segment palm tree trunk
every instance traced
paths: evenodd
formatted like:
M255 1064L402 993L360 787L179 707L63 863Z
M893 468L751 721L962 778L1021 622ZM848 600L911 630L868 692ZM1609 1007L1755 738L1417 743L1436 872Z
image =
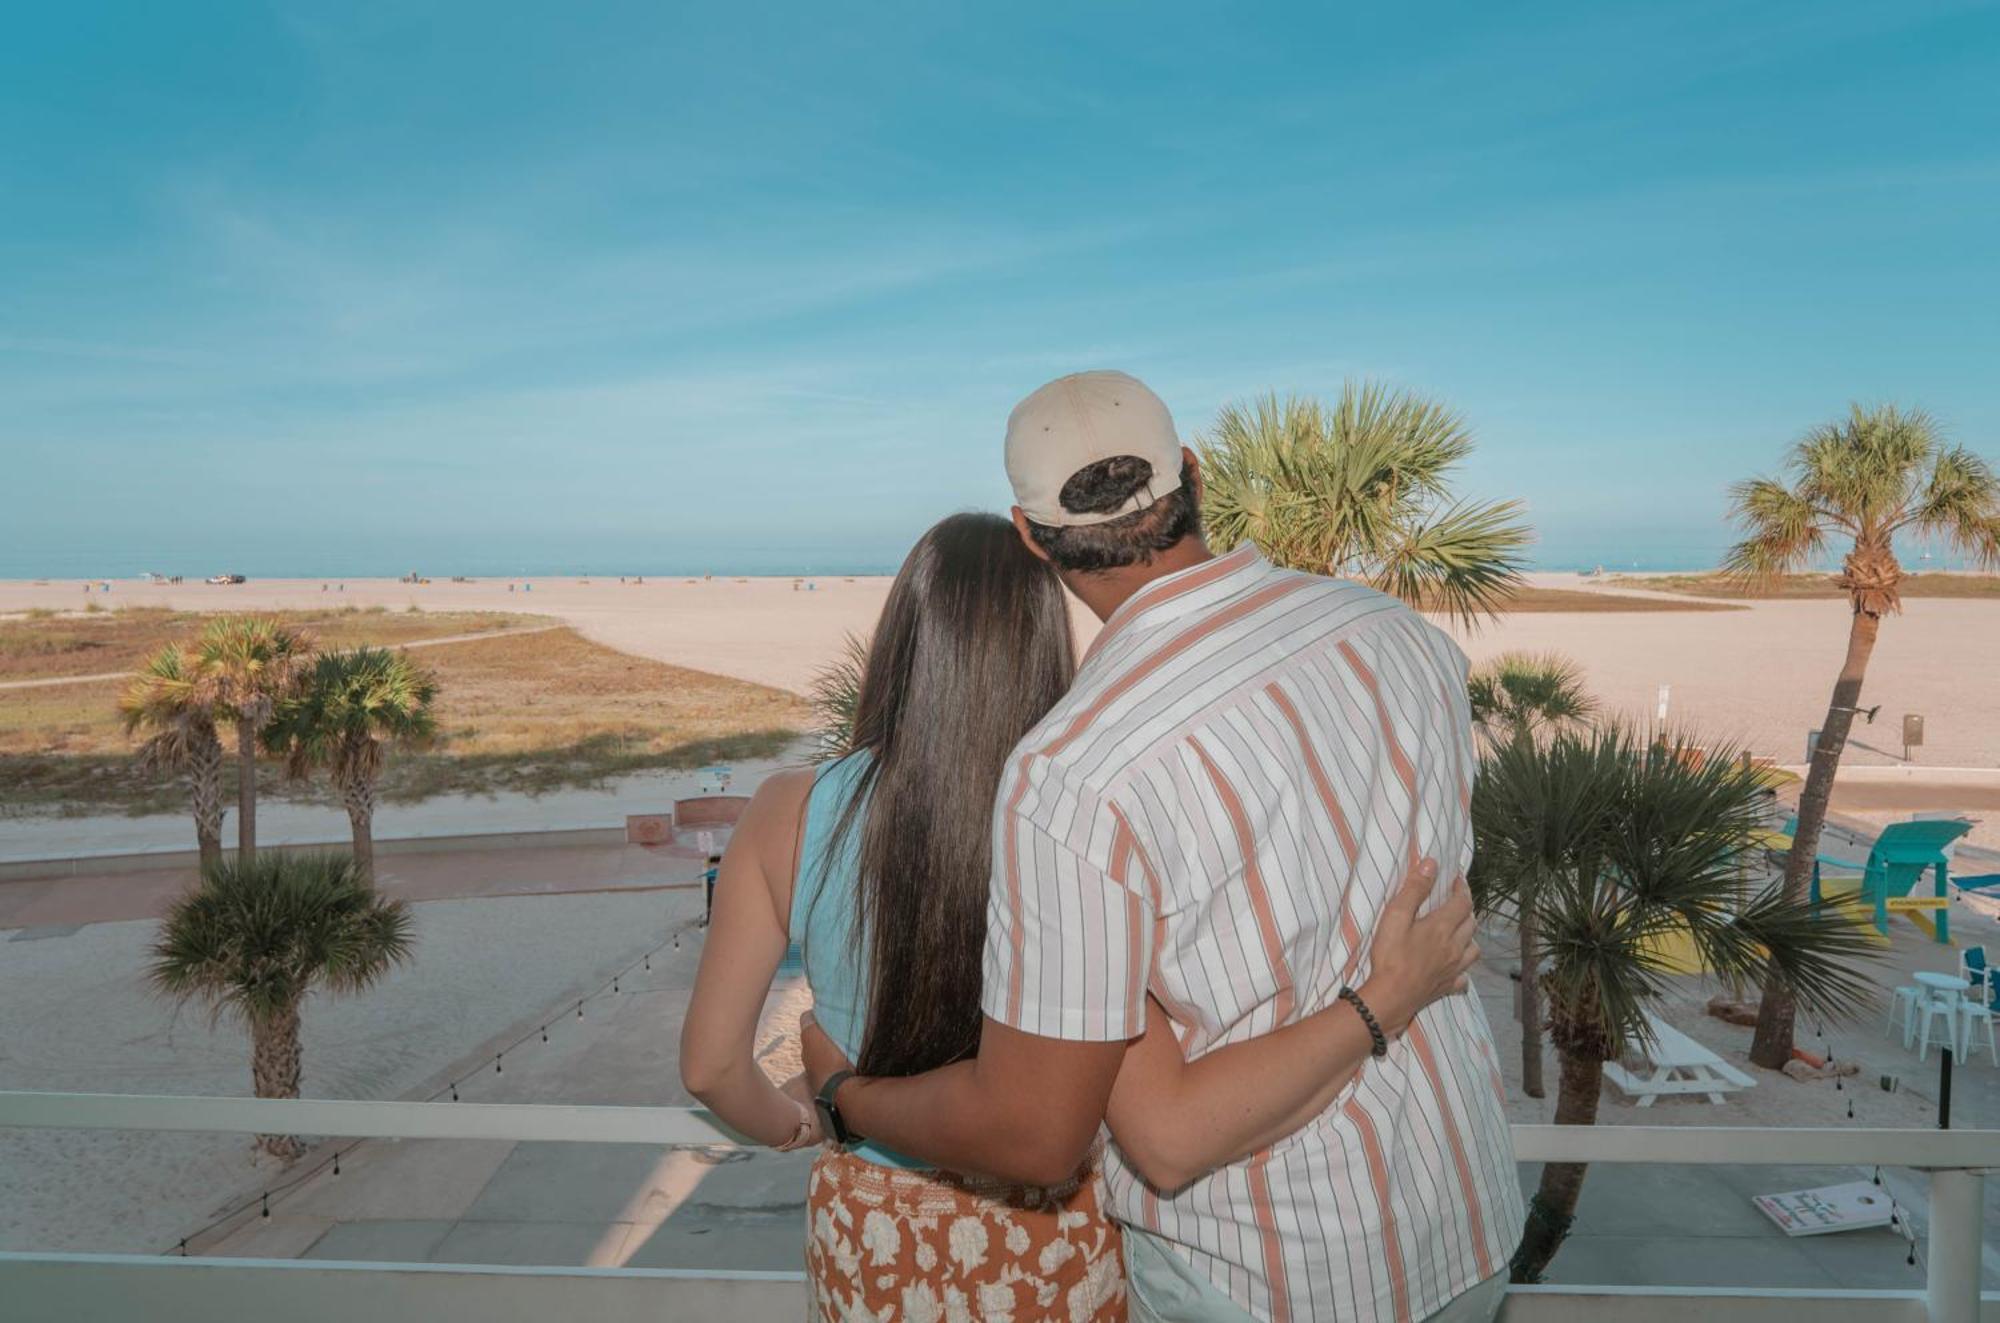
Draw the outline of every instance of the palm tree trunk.
M1544 1167L1537 1192L1531 1199L1522 1240L1510 1264L1510 1281L1519 1284L1538 1283L1566 1237L1573 1220L1589 1164L1577 1163L1549 1163ZM1561 1071L1555 1121L1559 1125L1594 1125L1601 1093L1603 1061L1595 1054L1561 1050Z
M205 873L222 861L221 832L224 812L222 802L222 747L211 730L206 739L195 741L190 748L188 770L190 781L190 804L196 830L201 869Z
M1522 1043L1522 1087L1526 1096L1538 1099L1545 1098L1542 1040L1542 1016L1539 977L1538 927L1531 916L1524 914L1518 926L1521 965L1520 1006Z
M372 834L372 816L374 808L374 786L360 778L354 778L342 786L343 799L350 822L353 858L361 880L372 887L374 881L374 854Z
M246 718L237 721L238 745L238 864L246 868L254 862L255 851L256 779L256 723Z
M295 1003L284 1011L268 1019L254 1020L251 1025L253 1089L255 1096L262 1098L298 1098L302 1069L299 1006ZM258 1135L257 1148L282 1159L289 1159L304 1151L305 1144L294 1135Z
M1852 621L1846 660L1839 675L1800 798L1795 829L1782 883L1785 898L1800 902L1808 896L1812 872L1840 760L1860 697L1866 668L1880 629L1880 616L1857 608ZM1766 1069L1779 1070L1792 1058L1796 1011L1795 998L1773 969L1766 977L1750 1059Z

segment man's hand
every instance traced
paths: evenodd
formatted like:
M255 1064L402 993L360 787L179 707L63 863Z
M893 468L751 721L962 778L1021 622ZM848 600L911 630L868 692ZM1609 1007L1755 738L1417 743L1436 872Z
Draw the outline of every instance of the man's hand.
M809 1096L816 1097L825 1080L842 1070L851 1070L854 1066L817 1023L811 1012L807 1011L801 1017L800 1028L803 1068Z
M1446 899L1431 913L1419 918L1416 912L1433 891L1438 871L1436 861L1426 859L1411 873L1380 914L1370 948L1370 978L1357 992L1375 1015L1384 1032L1393 1037L1403 1032L1418 1012L1440 998L1465 991L1468 985L1467 972L1481 956L1475 939L1476 921L1470 892L1462 876L1454 882Z

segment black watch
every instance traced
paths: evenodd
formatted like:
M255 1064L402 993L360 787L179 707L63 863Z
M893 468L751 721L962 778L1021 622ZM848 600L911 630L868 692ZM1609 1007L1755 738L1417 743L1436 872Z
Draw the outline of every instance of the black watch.
M853 1070L842 1070L827 1078L815 1096L814 1102L825 1134L842 1147L850 1146L861 1138L847 1126L835 1100L835 1095L839 1087L855 1075Z

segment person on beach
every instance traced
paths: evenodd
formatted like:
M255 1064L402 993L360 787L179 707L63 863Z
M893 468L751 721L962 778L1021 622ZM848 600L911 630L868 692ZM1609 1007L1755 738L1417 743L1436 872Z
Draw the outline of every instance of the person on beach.
M930 530L911 553L885 602L860 687L850 753L817 769L777 773L759 787L722 858L706 945L683 1029L681 1067L687 1089L745 1135L787 1150L815 1143L825 1135L800 1079L774 1085L754 1057L758 1023L788 942L799 943L818 1025L874 1076L915 1075L980 1051L981 952L987 942L994 800L1011 752L1069 688L1074 668L1066 603L1056 576L999 516L956 515ZM1083 1148L1066 1166L990 1177L953 1174L891 1146L860 1140L821 1152L810 1175L807 1262L815 1317L920 1320L939 1318L1116 1319L1126 1317L1120 1232L1100 1211L1101 1189ZM1164 1010L1131 1043L1103 1106L1127 1161L1157 1186L1172 1190L1280 1140L1326 1108L1369 1054L1371 1037L1354 1008L1342 1003L1265 1036L1185 1062ZM1374 938L1381 969L1363 990L1393 1032L1428 1002L1459 987L1475 954L1470 903L1461 886L1452 902L1420 921L1415 908L1433 892L1435 868L1420 867Z
M1067 694L1019 741L998 784L978 1051L922 1075L848 1066L842 1044L807 1030L806 1071L831 1129L951 1170L1047 1184L1080 1167L1109 1115L1113 1141L1103 1161L1108 1212L1124 1226L1132 1314L1140 1318L1334 1320L1349 1323L1490 1320L1524 1216L1494 1043L1476 995L1446 995L1410 1013L1383 1005L1375 986L1398 958L1382 946L1405 875L1426 856L1455 878L1470 860L1469 786L1474 764L1463 653L1406 605L1360 585L1272 567L1247 545L1217 558L1201 538L1199 467L1158 397L1128 375L1100 372L1062 378L1032 393L1010 416L1005 447L1019 536L1105 624ZM1321 1015L1373 1045L1357 1076L1291 1138L1253 1146L1185 1184L1156 1178L1118 1120L1125 1069L1167 1018L1193 1072L1226 1050L1242 1051Z

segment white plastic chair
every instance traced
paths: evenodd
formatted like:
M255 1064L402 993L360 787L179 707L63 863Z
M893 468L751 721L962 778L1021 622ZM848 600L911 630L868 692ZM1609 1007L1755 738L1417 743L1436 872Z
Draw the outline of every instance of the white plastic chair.
M1888 1007L1884 1031L1896 1026L1900 1018L1903 1042L1906 1048L1912 1042L1914 1031L1913 1015L1925 991L1913 985L1904 985L1894 989L1888 1001Z
M1975 1023L1983 1024L1990 1064L2000 1064L2000 1051L1996 1051L1993 1004L1996 972L1988 967L1981 979L1974 983L1970 992L1962 996L1957 1011L1962 1024L1960 1032L1959 1059L1968 1064L1971 1059Z
M1932 1036L1932 1024L1940 1017L1943 1021L1944 1031L1940 1040L1943 1045L1956 1047L1958 1040L1958 1004L1964 998L1955 991L1926 989L1926 995L1918 1002L1917 1013L1920 1021L1919 1060L1924 1062Z

